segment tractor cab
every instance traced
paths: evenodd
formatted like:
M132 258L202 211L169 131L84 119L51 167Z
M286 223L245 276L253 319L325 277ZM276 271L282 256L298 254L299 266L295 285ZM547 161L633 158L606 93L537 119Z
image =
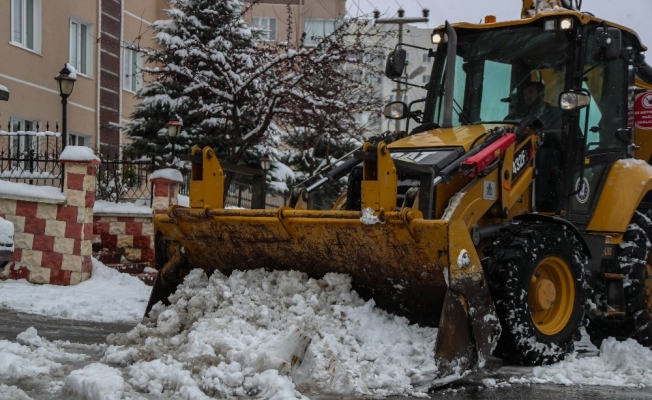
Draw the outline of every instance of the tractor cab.
M635 33L624 28L611 26L586 14L570 11L539 13L536 17L509 24L448 24L433 31L434 60L423 113L418 116L419 125L412 129L411 134L428 131L477 125L512 124L518 132L532 132L537 134L535 164L537 172L533 186L533 210L562 216L584 228L589 222L612 161L632 156L632 132L628 125L628 99L634 76L633 69L644 65L641 53L644 49ZM386 70L399 77L400 49L389 56ZM512 173L517 175L523 165L530 161L525 152L520 159L515 159ZM390 104L388 110L402 109L395 104ZM474 144L481 143L483 138L478 137ZM403 114L412 115L407 109Z

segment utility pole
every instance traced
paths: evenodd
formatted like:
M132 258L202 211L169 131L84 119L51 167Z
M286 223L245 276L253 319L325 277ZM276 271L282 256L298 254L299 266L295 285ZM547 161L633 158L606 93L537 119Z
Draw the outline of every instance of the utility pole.
M405 10L399 8L397 12L398 18L380 18L380 11L374 10L373 14L375 23L378 24L393 24L399 26L398 45L398 49L402 48L401 44L403 40L403 25L409 23L425 23L429 22L428 15L429 17L429 9L423 9L422 12L423 17L405 17ZM400 81L396 81L396 99L402 102L403 92ZM395 132L400 132L401 124L399 120L395 120Z

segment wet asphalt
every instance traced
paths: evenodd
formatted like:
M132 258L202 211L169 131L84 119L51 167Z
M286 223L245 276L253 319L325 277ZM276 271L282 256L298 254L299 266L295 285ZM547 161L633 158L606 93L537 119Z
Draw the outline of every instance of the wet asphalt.
M504 382L509 379L509 373L504 373L505 369L500 369L503 363L498 359L491 359L484 370L471 375L446 387L435 389L429 395L429 399L517 400L575 400L652 399L652 388L637 389L587 386L533 385L514 384L509 386L488 388L481 381L486 378L494 379L499 382ZM94 322L65 320L23 313L0 308L0 339L15 341L17 335L30 327L36 328L39 335L51 341L60 340L84 344L106 344L106 338L110 333L126 332L133 328L137 323L98 323ZM48 399L56 400L48 393L47 386L41 388L33 383L26 382L23 388L33 400ZM319 396L310 398L316 400L330 400L341 399L343 397ZM393 400L417 399L417 397L393 396L387 398ZM93 359L86 363L99 361L101 354L89 354ZM347 400L361 399L361 397L348 397ZM144 394L142 398L151 398Z

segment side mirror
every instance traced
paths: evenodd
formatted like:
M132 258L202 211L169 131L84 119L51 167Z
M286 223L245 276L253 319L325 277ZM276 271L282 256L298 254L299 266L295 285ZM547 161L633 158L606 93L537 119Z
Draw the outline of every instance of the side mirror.
M408 115L408 105L400 101L394 101L386 105L383 110L383 115L387 118L393 120L400 120L406 118Z
M407 52L403 49L398 49L389 53L386 62L385 70L385 74L388 78L393 79L399 79L403 74L406 63Z
M621 32L618 28L606 27L597 29L595 39L595 48L593 56L594 61L611 61L619 58L621 49Z
M618 140L628 145L629 145L633 143L633 132L631 128L621 128L616 131L615 135Z
M559 108L563 111L569 111L578 110L582 108L587 107L590 103L591 98L589 94L582 92L570 91L568 92L561 92L559 100Z

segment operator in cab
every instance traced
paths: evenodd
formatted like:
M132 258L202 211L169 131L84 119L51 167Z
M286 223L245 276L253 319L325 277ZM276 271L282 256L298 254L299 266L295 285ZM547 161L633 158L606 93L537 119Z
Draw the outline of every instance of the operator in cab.
M542 123L544 129L550 129L560 124L561 120L561 110L544 101L545 95L545 85L541 82L537 81L533 81L526 84L522 92L522 100L516 112L509 115L505 118L506 120L521 119L529 115L537 117Z

